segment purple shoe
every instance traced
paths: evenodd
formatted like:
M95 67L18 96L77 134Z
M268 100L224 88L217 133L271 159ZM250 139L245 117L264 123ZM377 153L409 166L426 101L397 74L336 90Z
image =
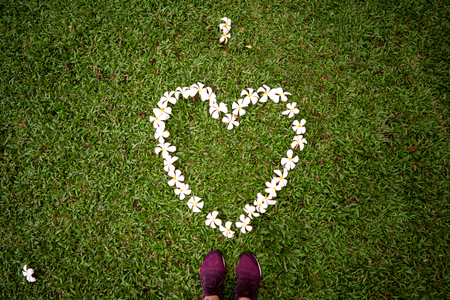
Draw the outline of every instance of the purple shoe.
M236 285L235 300L237 300L241 297L246 297L252 300L257 300L257 296L260 285L261 279L261 269L259 263L254 255L247 253L243 253L240 258L236 270L237 283Z
M222 293L223 287L223 280L225 272L225 263L220 251L216 250L212 250L206 255L201 267L200 272L200 276L202 288L202 300L206 296L210 296L217 295L221 299L223 299Z

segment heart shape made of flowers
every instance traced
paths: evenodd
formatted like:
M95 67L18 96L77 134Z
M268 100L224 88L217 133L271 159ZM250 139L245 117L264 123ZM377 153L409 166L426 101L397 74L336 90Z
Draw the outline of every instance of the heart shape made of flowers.
M199 95L202 101L209 101L209 113L215 119L219 119L221 113L225 114L222 120L230 131L239 124L237 118L245 114L245 108L258 102L265 102L270 99L276 103L287 101L289 93L280 88L272 89L265 85L255 91L250 88L241 92L241 98L232 104L232 113L228 114L227 104L217 103L216 96L210 87L206 87L201 83L197 83L188 87L178 87L173 91L165 92L157 104L158 108L153 108L154 116L149 117L155 129L155 138L160 142L155 149L156 154L161 153L164 160L164 169L170 178L168 185L175 188L174 193L183 200L192 193L181 171L176 169L174 164L179 158L171 155L177 148L164 140L171 135L166 129L165 123L173 112L169 104L176 104L181 96L185 99ZM243 209L246 215L242 214L235 225L244 234L252 230L251 220L265 213L268 206L276 204L275 198L279 190L287 185L287 177L290 170L294 168L299 159L293 152L297 147L301 151L307 142L303 135L306 131L305 125L306 121L302 119L293 121L292 128L295 133L291 145L291 149L287 150L286 156L281 159L282 170L273 170L278 177L274 177L266 183L265 195L259 192L253 206L246 204ZM223 227L218 211L213 211L207 214L205 224L213 228L219 228L225 237L232 238L235 232L231 227L233 222L227 221ZM204 207L204 203L198 196L191 196L187 203L188 207L194 212L199 213ZM292 119L299 112L296 102L287 104L287 110L281 113Z

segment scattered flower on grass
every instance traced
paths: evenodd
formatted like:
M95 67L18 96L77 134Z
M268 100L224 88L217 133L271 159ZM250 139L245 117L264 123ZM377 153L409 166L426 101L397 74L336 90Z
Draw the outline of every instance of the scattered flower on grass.
M252 226L248 225L250 223L250 219L249 217L245 217L245 215L240 215L240 222L236 222L236 226L237 228L241 228L241 232L245 234L247 230L249 233L252 229Z
M168 174L171 179L168 183L169 186L174 186L175 184L178 188L180 185L182 180L183 181L184 181L184 177L179 169L174 171L169 171Z
M155 149L155 153L158 154L161 152L162 153L162 157L165 158L169 155L170 156L169 152L173 152L176 151L176 147L171 145L170 143L159 143Z
M253 89L249 88L248 87L248 92L245 90L244 89L241 93L241 96L244 96L245 94L245 98L243 99L251 100L252 104L256 104L258 101L259 96L258 96L257 92L253 92Z
M298 135L293 138L293 142L291 144L291 148L294 149L295 149L296 146L299 146L300 150L303 150L304 146L304 144L307 144L307 141L304 137L303 139L303 135Z
M218 104L216 103L211 106L210 107L209 111L212 116L214 119L218 119L219 117L220 112L222 112L227 113L228 111L226 104L222 103Z
M231 230L231 227L232 223L233 222L229 221L225 223L225 227L221 225L219 226L220 230L224 236L228 238L232 238L233 237L235 232Z
M262 92L263 92L263 94L261 98L258 100L261 102L266 102L268 98L269 98L275 102L276 103L280 102L279 101L279 96L278 94L282 91L281 88L271 89L268 86L264 85L257 90L257 93Z
M223 223L222 222L221 220L217 218L218 213L217 211L213 211L213 212L208 214L207 217L207 221L206 219L205 223L207 226L211 226L212 228L216 228L216 225L219 226Z
M34 270L30 268L28 270L27 265L25 265L22 270L23 274L29 282L35 282L36 280L37 279L33 277L32 274L34 274Z
M200 201L202 199L194 195L194 197L192 197L188 200L187 205L190 206L188 207L194 211L192 212L200 212L204 205L204 202Z
M246 98L249 98L247 97L243 99L240 99L232 104L233 114L236 115L241 116L245 114L246 112L243 108L248 106L250 102L250 100Z
M287 181L286 178L288 175L288 171L285 167L283 170L283 174L280 170L276 170L273 172L279 176L279 177L274 178L278 184L282 187L286 186L287 185Z
M235 120L237 119L236 118L230 114L226 114L226 115L222 120L222 122L228 124L227 129L230 130L234 127L232 126L239 126L239 122Z
M216 103L216 94L212 92L212 89L208 87L207 90L207 98L209 101L209 105L211 106Z
M306 128L302 126L304 126L306 122L305 118L304 120L303 118L300 122L297 120L296 119L293 123L292 129L296 132L297 136L299 134L304 134L306 132Z
M267 187L265 190L265 192L269 194L272 198L277 196L276 191L282 190L280 185L277 185L277 183L276 179L272 179L271 182L267 182L265 183Z
M164 170L167 172L175 171L175 166L173 164L177 159L178 161L178 157L176 156L170 157L172 156L168 155L165 157L164 164Z
M175 190L175 194L180 196L180 200L182 200L184 199L186 195L190 195L192 191L189 189L189 185L188 184L180 183L179 182L177 190L176 188Z
M299 109L296 108L297 104L298 103L294 102L292 103L288 103L287 106L287 110L281 113L284 115L288 115L289 119L290 118L294 117L294 115L299 113Z
M287 152L287 158L282 158L281 160L281 164L284 165L284 166L286 170L290 170L294 168L296 163L299 161L299 157L298 156L292 157L293 153L293 152L290 148Z
M220 19L225 22L224 24L220 24L219 27L220 30L224 33L228 33L230 31L231 27L231 20L229 18L224 17L224 18Z
M219 40L220 43L226 44L228 42L228 38L231 38L231 35L228 33L223 32Z
M259 217L260 214L256 212L256 210L254 206L250 206L249 204L246 204L243 210L244 210L245 214L246 212L250 218L253 219L253 217Z

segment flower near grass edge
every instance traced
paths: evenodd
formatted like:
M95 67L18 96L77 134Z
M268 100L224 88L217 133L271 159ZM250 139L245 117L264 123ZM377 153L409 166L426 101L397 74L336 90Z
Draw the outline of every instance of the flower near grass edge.
M298 135L293 138L293 142L291 144L291 148L294 149L295 149L296 146L299 146L301 152L303 149L305 144L307 144L307 141L304 137L303 139L303 135Z
M229 130L233 129L233 126L239 126L239 122L235 120L237 119L236 118L230 114L226 114L226 115L227 116L223 117L222 122L228 124L227 129Z
M295 102L291 103L289 103L285 106L287 106L287 110L282 112L283 115L288 115L289 119L290 118L294 117L294 115L299 113L299 109L295 107L297 107L297 103Z
M222 32L226 34L227 33L230 31L231 27L231 19L225 17L220 20L226 22L223 24L219 24L219 28Z

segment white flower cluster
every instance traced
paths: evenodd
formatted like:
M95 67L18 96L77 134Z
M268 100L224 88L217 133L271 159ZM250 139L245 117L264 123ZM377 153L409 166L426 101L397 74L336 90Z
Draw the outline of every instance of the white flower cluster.
M170 178L167 185L175 187L174 193L182 200L192 193L188 184L184 183L184 177L181 171L176 169L173 164L178 160L178 156L170 156L177 148L164 140L170 135L165 126L165 122L173 112L168 103L174 104L181 99L180 95L185 99L199 95L202 101L208 101L210 115L217 120L222 112L226 115L221 119L230 131L235 126L240 126L237 117L246 114L244 108L248 107L250 103L265 102L270 99L276 103L280 101L288 101L287 96L292 95L281 88L272 89L264 84L255 92L250 88L241 92L241 98L232 104L232 113L228 114L227 104L217 103L216 96L210 87L206 87L199 82L189 87L178 87L173 91L164 93L157 104L158 108L153 108L154 116L148 117L156 130L155 137L159 142L155 150L156 154L160 153L164 159L164 169ZM303 135L306 131L305 125L306 121L302 119L293 121L292 128L296 135L293 139L291 147L287 152L287 157L280 160L284 170L274 170L277 177L273 177L271 181L266 183L265 195L258 193L253 207L248 204L243 209L246 214L240 215L240 221L236 222L236 226L243 233L251 231L250 220L264 213L269 205L275 205L277 192L287 185L288 171L292 170L299 160L298 156L293 157L293 151L297 146L301 151L307 142ZM217 225L225 237L232 238L235 232L231 230L232 222L228 221L222 227L222 222L218 217L218 211L207 214L205 224L215 229ZM200 212L205 203L198 196L192 196L187 203L188 207L194 212ZM291 118L298 114L297 103L287 103L287 110L281 113Z
M231 38L230 32L231 26L231 20L225 17L220 20L226 22L219 25L219 28L222 32L222 34L219 40L220 43L222 43L226 44L228 40L228 38Z

